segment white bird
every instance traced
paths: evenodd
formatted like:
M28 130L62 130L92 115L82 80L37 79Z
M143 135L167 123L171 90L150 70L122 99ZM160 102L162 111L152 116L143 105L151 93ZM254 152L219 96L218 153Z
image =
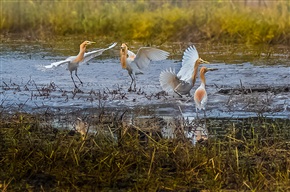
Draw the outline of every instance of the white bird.
M132 85L134 82L134 87L133 91L136 91L136 75L141 74L143 74L142 69L144 69L148 67L151 61L158 61L166 59L169 55L169 53L165 51L156 48L148 47L140 47L136 55L133 52L129 51L127 46L124 42L121 46L120 52L120 56L121 64L122 68L127 70L132 80L129 88L128 91L132 91Z
M198 118L198 110L204 110L204 117L205 115L205 109L207 102L208 99L207 94L205 87L206 84L205 75L206 72L211 71L217 70L218 69L202 67L200 70L200 74L201 84L197 89L194 94L194 98L196 109L196 114Z
M170 93L171 92L175 93L182 97L182 95L190 94L190 91L193 87L195 83L197 77L197 73L199 65L203 63L210 63L206 61L205 61L200 58L196 49L195 46L189 46L185 51L183 55L182 64L182 66L177 74L171 68L166 70L162 71L159 78L160 84L163 90Z
M79 66L79 64L84 64L86 63L95 57L99 56L100 55L105 51L114 47L117 43L113 43L112 45L107 48L100 49L85 53L86 49L86 46L92 44L96 42L89 41L85 41L81 44L80 45L80 50L78 55L76 56L71 56L64 60L52 63L49 65L45 66L45 68L51 68L59 66L64 64L68 64L68 69L70 72L71 78L76 88L77 88L77 86L73 78L72 73L74 70L76 76L79 80L82 85L83 83L80 79L77 74L77 70Z

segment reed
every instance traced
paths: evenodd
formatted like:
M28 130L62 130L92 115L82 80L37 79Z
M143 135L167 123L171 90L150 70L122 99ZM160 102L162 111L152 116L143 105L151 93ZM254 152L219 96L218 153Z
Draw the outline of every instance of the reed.
M64 0L56 1L43 1L19 0L11 1L5 0L1 2L1 20L0 27L1 33L24 33L33 34L43 37L50 35L64 35L71 34L94 35L100 37L110 37L123 41L137 40L150 43L153 42L162 43L166 41L202 41L206 40L228 42L235 42L253 44L265 43L268 44L285 44L289 43L290 37L290 30L289 15L290 3L287 1L282 1L268 2L261 5L245 5L237 1L224 2L188 1L135 1L68 1Z
M183 139L166 139L161 137L151 123L146 131L137 127L124 124L121 119L109 117L112 112L104 111L111 123L104 120L104 116L92 123L97 127L96 132L89 135L83 140L81 135L69 130L57 130L47 124L41 127L41 122L46 121L47 115L33 115L16 113L12 115L1 114L0 144L1 148L0 165L0 189L6 191L21 191L26 190L41 191L68 191L75 190L80 191L95 190L108 191L112 190L127 191L193 191L208 190L212 191L229 190L274 191L288 191L290 186L289 175L290 168L288 151L290 134L289 129L289 120L273 120L262 118L255 118L231 120L223 119L209 119L208 124L211 134L220 130L224 134L218 134L194 146L191 142Z

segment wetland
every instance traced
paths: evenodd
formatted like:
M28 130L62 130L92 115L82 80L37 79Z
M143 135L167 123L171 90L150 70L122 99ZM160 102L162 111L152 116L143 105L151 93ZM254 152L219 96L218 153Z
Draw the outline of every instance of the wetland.
M290 86L290 50L289 1L177 1L173 0L123 1L71 1L63 0L39 1L5 0L1 3L0 87L0 191L191 191L290 191ZM201 112L197 119L193 97L177 97L162 91L159 82L160 71L171 68L177 72L180 68L183 52L189 45L195 45L201 58L210 62L205 66L219 69L206 74L208 101L205 118ZM152 46L168 51L171 55L165 60L151 63L150 67L137 77L137 92L128 92L131 79L120 66L119 49L122 42L128 43L130 50L136 53L140 46ZM77 54L79 50L79 45L85 40L96 41L94 45L88 46L87 51L106 47L116 41L119 45L78 68L78 75L84 83L75 89L65 65L50 69L43 67L49 64ZM198 77L191 95L201 82Z
M289 158L290 96L289 87L290 77L289 46L254 46L201 43L194 44L199 52L200 57L210 62L209 66L219 69L206 75L209 101L207 107L206 118L196 119L194 100L190 97L178 98L162 91L159 84L159 73L170 67L178 71L181 66L182 53L191 43L177 42L157 46L171 53L167 60L153 63L143 75L137 76L137 92L128 92L130 78L125 70L121 68L119 58L119 41L117 46L86 64L79 67L78 73L84 84L79 86L79 91L75 89L65 65L54 69L45 69L44 66L78 52L79 41L67 36L61 40L47 41L6 40L1 43L1 107L1 177L0 189L5 190L34 190L55 191L72 190L167 191L234 190L240 189L249 190L272 190L285 191L289 190ZM105 47L113 42L99 40L96 47L89 47L88 50ZM130 49L135 52L143 44L136 42L131 44ZM195 87L200 83L198 78ZM79 131L85 127L85 132Z

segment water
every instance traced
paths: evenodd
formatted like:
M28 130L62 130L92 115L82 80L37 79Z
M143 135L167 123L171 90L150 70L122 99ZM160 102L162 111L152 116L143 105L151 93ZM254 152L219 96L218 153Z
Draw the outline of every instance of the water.
M78 110L95 109L105 107L119 109L149 108L158 116L175 116L181 114L186 117L195 117L194 100L190 97L181 98L163 94L159 84L159 75L161 71L170 67L178 71L181 66L182 52L187 48L188 44L174 43L166 45L160 48L173 53L167 61L153 62L144 75L138 75L137 80L137 92L127 92L131 80L126 70L122 70L119 60L119 47L121 43L111 50L107 51L101 56L90 61L88 65L79 66L78 75L84 83L79 92L74 92L74 86L65 65L54 69L45 69L44 66L78 53L79 40L62 41L58 40L33 42L32 41L9 40L1 43L0 69L1 83L0 91L1 103L1 110L6 112L21 111L31 113L49 111L58 114L70 113ZM206 65L220 70L207 73L206 76L208 96L209 100L206 113L207 117L218 118L229 118L248 117L262 115L273 118L290 118L290 74L289 47L247 47L239 45L223 45L195 44L201 57L212 64ZM95 46L89 46L88 51L98 48L108 47L112 42L100 42ZM140 44L132 44L131 50L136 52ZM194 88L191 92L191 96L200 83L198 78Z

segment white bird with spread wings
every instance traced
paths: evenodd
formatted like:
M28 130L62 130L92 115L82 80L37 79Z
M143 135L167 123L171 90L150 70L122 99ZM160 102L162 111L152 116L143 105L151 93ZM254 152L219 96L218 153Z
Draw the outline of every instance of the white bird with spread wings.
M130 75L132 81L131 82L130 87L128 91L132 91L132 85L134 82L134 87L133 91L136 91L136 75L141 74L143 74L142 69L144 69L148 67L151 61L156 61L165 60L169 55L169 53L165 51L156 48L148 47L141 47L138 51L136 55L133 52L129 51L127 46L124 42L121 46L120 55L121 62L122 68L127 70L129 75Z
M86 46L92 44L96 42L88 41L84 41L80 46L80 50L78 55L69 57L67 59L60 61L52 63L49 65L45 66L45 68L50 68L57 67L64 64L68 64L68 69L70 72L71 78L76 88L77 88L77 86L73 78L72 73L74 70L76 76L79 80L82 85L83 83L80 79L77 74L77 70L79 66L79 64L83 64L100 55L105 51L114 47L117 43L113 43L112 45L107 48L100 49L85 53L86 49Z
M189 46L185 51L183 55L182 62L182 66L177 74L175 72L172 68L162 71L159 78L160 84L163 90L170 93L175 93L182 97L182 95L190 94L190 91L193 87L197 78L198 66L203 63L209 63L206 61L202 60L199 56L195 46Z

